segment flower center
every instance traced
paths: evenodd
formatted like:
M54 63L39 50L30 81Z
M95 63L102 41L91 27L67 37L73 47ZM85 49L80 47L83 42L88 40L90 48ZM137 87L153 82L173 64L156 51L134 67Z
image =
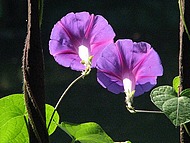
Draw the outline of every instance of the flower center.
M83 45L82 45L77 48L79 49L78 52L80 59L81 57L81 62L85 64L88 64L89 62L89 51L87 47Z
M128 73L124 75L123 84L124 88L124 92L131 93L135 88L135 86L136 84L134 75L132 73Z
M127 109L132 113L136 112L135 111L133 107L132 108L133 99L135 91L134 88L135 90L135 79L133 75L128 75L128 77L124 78L123 81L124 91L126 95L125 100Z
M133 89L132 88L132 84L133 84L131 80L127 78L126 77L123 81L124 88L124 92L131 93Z

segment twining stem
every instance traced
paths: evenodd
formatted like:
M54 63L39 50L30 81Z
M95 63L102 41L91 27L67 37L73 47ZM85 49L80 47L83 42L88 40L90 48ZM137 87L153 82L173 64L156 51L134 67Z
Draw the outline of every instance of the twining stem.
M142 110L134 109L131 105L131 107L126 106L128 111L133 114L134 113L146 113L159 114L163 114L163 112L161 111L157 111L153 110L155 111L151 110Z
M63 93L59 99L55 107L49 122L47 130L48 129L49 129L51 123L53 119L55 113L57 109L63 98L67 92L79 79L84 78L85 74L81 74L80 76L76 78L73 82L72 81Z
M43 16L42 15L43 10L44 9L40 8L41 14L39 14L39 1L42 5L41 1L43 0L28 0L28 14L27 33L23 55L22 69L23 73L23 87L25 103L28 115L28 128L29 142L32 143L49 143L49 138L48 133L46 128L45 115L45 100L44 79L44 71L43 52L41 36L41 31L39 25L39 15Z
M179 61L179 69L180 85L180 89L179 93L183 90L190 87L189 82L190 84L190 78L189 74L190 74L189 70L190 68L190 38L188 29L190 29L190 16L189 18L190 12L190 1L188 0L180 0L178 1L180 13L180 28L179 37L180 42ZM190 141L189 131L188 131L190 128L190 123L186 123L185 126L183 125L180 126L180 143L189 143ZM184 31L185 29L185 33Z
M43 6L44 0L38 0L38 4L39 18L39 27L41 28L42 23L43 11Z
M161 111L156 111L144 110L136 110L135 108L135 112L138 113L150 113L163 114L163 112Z
M86 63L82 63L83 61L80 62L83 64L84 64L85 68L86 66L85 70L83 70L80 76L76 78L73 82L72 81L63 93L59 99L55 107L49 122L47 130L48 130L53 119L53 117L60 103L67 92L73 85L75 83L80 79L83 78L88 75L91 71L91 63L93 56L91 56L89 57L89 61L86 65Z
M188 135L190 136L190 133L186 125L184 124L183 126L185 129Z
M59 99L55 107L55 109L56 111L60 103L64 96L67 92L73 85L75 83L80 79L84 77L84 75L81 75L78 77L72 82L70 84L66 89L62 95Z
M181 0L178 1L178 2L180 14L183 25L186 32L189 40L190 40L190 35L186 24L183 11L182 7L182 3Z

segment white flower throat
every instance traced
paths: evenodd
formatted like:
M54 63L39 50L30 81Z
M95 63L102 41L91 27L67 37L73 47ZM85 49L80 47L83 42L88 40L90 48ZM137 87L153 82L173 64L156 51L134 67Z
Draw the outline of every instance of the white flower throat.
M89 62L89 58L90 54L89 56L89 51L87 47L83 45L82 45L78 47L78 51L79 57L82 59L80 60L86 64L90 63Z
M132 113L135 113L135 109L132 107L133 99L135 91L133 85L134 87L133 83L134 85L133 81L128 78L124 78L123 81L124 91L126 95L125 100L127 109Z
M126 78L124 80L123 78L124 91L126 92L130 92L131 94L132 90L132 81L130 79Z

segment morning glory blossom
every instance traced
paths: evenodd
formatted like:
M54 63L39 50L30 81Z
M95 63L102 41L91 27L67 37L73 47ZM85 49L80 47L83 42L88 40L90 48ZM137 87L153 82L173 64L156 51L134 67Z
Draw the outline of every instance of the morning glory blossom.
M157 76L162 76L163 72L163 68L159 57L157 53L151 46L151 45L145 42L140 42L136 43L131 40L127 39L119 40L115 43L111 44L105 48L102 52L100 57L97 62L97 80L103 87L116 94L123 92L126 94L126 102L128 107L133 107L131 106L133 95L138 96L150 90L154 86L156 85L157 81Z
M110 26L105 18L99 15L90 14L87 12L81 12L75 13L71 12L65 16L59 21L55 24L52 30L50 38L49 45L50 54L54 56L55 60L56 61L61 65L65 67L69 67L73 70L81 71L90 66L90 68L91 68L95 67L96 63L97 60L101 52L108 44L113 43L113 40L115 36L115 34L111 26Z

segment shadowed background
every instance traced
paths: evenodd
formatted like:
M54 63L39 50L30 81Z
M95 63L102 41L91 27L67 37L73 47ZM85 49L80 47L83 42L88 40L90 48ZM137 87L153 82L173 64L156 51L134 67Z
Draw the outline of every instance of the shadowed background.
M44 12L42 28L42 32L45 66L45 78L46 102L54 106L58 99L70 82L80 75L80 72L73 71L68 68L64 68L57 64L49 53L48 44L50 33L53 26L63 16L70 12L74 12L87 11L95 14L99 14L105 17L113 28L117 36L115 40L123 38L129 38L135 41L144 41L150 43L158 53L160 55L164 69L164 75L158 78L158 85L172 84L172 80L178 73L178 40L179 14L177 1L155 0L148 1L146 0L111 0L82 0L78 1L72 0L62 0L50 1L44 0ZM61 116L61 121L66 121L76 123L92 121L96 122L101 125L108 135L110 135L114 141L122 141L129 140L133 143L175 143L179 142L178 128L174 127L164 115L160 114L143 114L145 113L130 114L125 107L125 98L124 94L115 95L100 86L96 80L96 71L94 68L92 73L83 80L80 80L68 93L63 100L58 111ZM27 2L23 0L0 0L0 97L15 93L22 93L22 73L21 68L22 60L22 55L26 33L27 19ZM149 92L134 99L134 105L137 109L158 110L151 102L149 96ZM50 138L52 143L57 143L70 142L70 138L58 128L55 133Z

